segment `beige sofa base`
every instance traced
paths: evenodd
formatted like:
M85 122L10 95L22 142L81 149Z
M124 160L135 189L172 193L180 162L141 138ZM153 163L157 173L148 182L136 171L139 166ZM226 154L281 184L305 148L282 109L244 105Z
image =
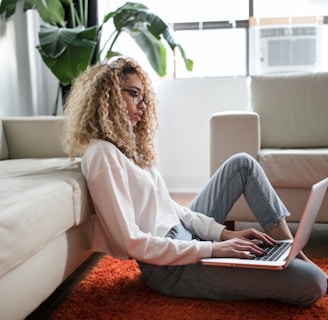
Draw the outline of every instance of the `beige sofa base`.
M90 219L78 226L72 228L61 234L35 255L12 271L0 279L0 302L1 318L8 320L19 320L23 319L38 307L43 301L47 299L60 284L91 255L90 244L90 237L92 229L93 218Z

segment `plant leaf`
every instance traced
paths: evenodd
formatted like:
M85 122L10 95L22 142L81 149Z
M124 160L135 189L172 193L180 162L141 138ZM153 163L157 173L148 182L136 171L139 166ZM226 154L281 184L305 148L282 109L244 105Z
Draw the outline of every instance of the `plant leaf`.
M114 16L123 14L124 15L128 15L132 13L138 12L140 10L149 8L140 3L138 3L128 2L114 11L109 13L106 15L105 16L103 20L103 23L105 23Z
M193 67L193 61L187 58L184 49L176 40L170 26L163 21L159 16L149 11L147 7L141 4L128 2L114 12L112 12L105 17L105 22L112 17L115 27L118 32L125 31L131 35L145 54L156 72L161 76L166 73L166 52L162 40L164 39L168 44L172 51L178 48L184 61L187 70L191 71Z
M122 54L122 53L114 51L108 50L106 54L106 59L108 60L112 58L113 57L117 56L121 56Z
M31 9L36 9L38 12L41 18L44 22L49 23L53 25L57 25L64 26L65 24L65 12L62 4L60 0L25 0L24 11Z
M164 39L165 39L173 51L176 49L174 48L178 48L183 59L187 70L190 71L192 71L193 67L193 61L187 57L183 48L175 39L172 32L170 27L168 25L168 27L163 34Z
M73 45L83 47L93 47L96 45L97 35L97 26L86 28L79 26L75 28L62 28L54 26L44 24L40 26L39 35L40 46L45 54L54 58L60 55L68 46Z
M97 43L98 31L98 27L94 26L89 28L85 28L82 26L75 28L63 28L47 25L42 25L39 32L39 37L40 43L37 47L41 55L44 62L59 80L62 85L68 85L83 71L90 65Z
M183 48L180 44L176 44L178 45L176 46L179 50L182 57L184 61L186 69L189 71L192 71L193 69L193 60L192 60L188 58L187 57Z
M5 13L5 17L8 18L14 14L16 9L16 5L19 0L2 0L0 3L0 15L4 13Z
M155 37L148 29L143 26L139 26L134 29L126 28L127 33L132 37L145 54L152 67L156 71L159 76L164 76L166 73L166 51L165 47L162 42Z
M6 12L6 18L7 18L14 14L16 10L16 4L20 1L24 1L24 12L33 9L37 10L40 16L43 21L54 25L58 25L65 26L64 13L65 15L64 9L62 5L61 0L2 0L0 6L0 14Z

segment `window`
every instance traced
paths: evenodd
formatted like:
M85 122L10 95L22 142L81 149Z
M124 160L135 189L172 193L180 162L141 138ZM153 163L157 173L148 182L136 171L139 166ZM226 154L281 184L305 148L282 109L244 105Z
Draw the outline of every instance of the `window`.
M142 2L166 21L171 24L179 41L183 46L187 54L194 62L194 72L187 72L178 51L175 57L168 52L168 75L180 78L191 77L243 76L253 73L267 73L283 71L323 71L328 70L328 40L327 29L328 1L322 0L204 0L200 1L180 0L143 0ZM148 64L141 51L128 37L121 37L118 50L135 57L143 64ZM127 2L121 0L109 1L111 6L117 7ZM104 8L106 1L100 1L98 5ZM152 73L150 66L148 71Z
M200 1L180 0L142 0L141 2L146 5L149 9L162 17L165 21L170 23L183 22L197 22L214 21L237 20L241 20L248 19L249 13L249 0L204 0Z
M177 37L180 43L182 43L185 50L194 61L194 66L192 74L186 70L183 64L177 59L176 73L176 77L181 78L190 76L195 77L236 76L245 75L247 72L247 67L246 60L247 56L246 43L246 28L231 28L227 29L211 29L189 30L185 30L177 32Z
M319 16L328 15L328 2L325 0L253 0L254 17L270 18L285 17L294 17L315 16Z
M186 71L182 60L177 52L175 63L175 76L179 78L192 77L238 76L247 74L247 30L249 14L249 0L235 0L223 1L203 0L200 2L193 2L186 0L170 0L168 1L148 1L147 7L156 12L160 12L164 20L171 23L178 40L183 46L187 54L194 62L194 68L192 73ZM156 11L157 5L160 6Z

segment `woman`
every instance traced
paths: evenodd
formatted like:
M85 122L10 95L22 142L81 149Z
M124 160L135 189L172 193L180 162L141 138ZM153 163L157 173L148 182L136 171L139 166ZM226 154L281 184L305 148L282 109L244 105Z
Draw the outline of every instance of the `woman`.
M72 157L82 155L82 168L96 212L92 246L93 250L107 253L117 258L137 260L145 283L155 291L174 296L220 300L255 299L274 299L297 305L310 305L322 297L327 289L326 275L302 253L283 271L256 270L239 268L205 266L199 261L205 257L234 257L251 258L255 255L260 255L264 252L255 240L271 245L275 244L277 239L293 238L284 219L289 213L277 196L257 162L246 154L237 154L224 163L188 208L181 207L171 199L161 176L156 168L156 156L153 141L158 126L155 95L150 80L138 63L131 59L120 57L107 64L102 64L91 67L75 82L66 102L65 113L67 117L64 144L66 152ZM250 229L239 231L228 231L223 224L232 206L242 193L265 232Z

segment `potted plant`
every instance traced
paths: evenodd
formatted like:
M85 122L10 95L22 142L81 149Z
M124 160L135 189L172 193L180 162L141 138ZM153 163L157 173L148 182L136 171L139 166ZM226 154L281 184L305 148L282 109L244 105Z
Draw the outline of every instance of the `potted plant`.
M62 86L69 86L74 78L91 64L101 62L101 57L110 58L121 53L113 51L114 45L120 35L125 32L131 36L145 54L152 67L160 77L166 74L166 52L164 41L168 44L171 50L179 50L188 70L192 70L193 62L186 57L183 47L175 40L174 35L168 24L155 14L149 11L147 7L140 3L128 2L114 11L106 14L101 24L90 25L88 18L88 10L91 3L87 0L1 0L0 5L0 14L4 14L7 19L15 12L18 1L24 2L24 11L32 9L38 11L42 21L39 32L39 44L37 48L44 62L57 78ZM104 42L104 47L101 47L102 28L109 21L113 22L115 30Z

